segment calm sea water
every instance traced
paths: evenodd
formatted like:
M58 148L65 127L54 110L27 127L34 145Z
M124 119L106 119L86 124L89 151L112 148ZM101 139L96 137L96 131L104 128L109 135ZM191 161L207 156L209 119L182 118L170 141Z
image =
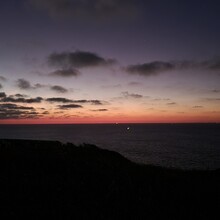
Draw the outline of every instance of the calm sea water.
M136 162L170 167L174 167L186 169L213 169L220 168L220 124L104 124L98 125L90 124L88 125L0 125L0 138L19 139L55 140L57 140L65 143L70 142L77 144L86 143L91 143L103 148L116 151L128 158Z

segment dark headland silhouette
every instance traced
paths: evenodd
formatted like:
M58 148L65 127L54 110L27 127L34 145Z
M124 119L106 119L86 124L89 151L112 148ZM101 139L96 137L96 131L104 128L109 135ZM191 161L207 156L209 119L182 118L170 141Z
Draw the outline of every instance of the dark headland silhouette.
M12 140L0 140L0 189L1 207L0 216L4 219L10 217L15 219L27 217L30 219L39 219L43 218L52 219L161 219L220 219L220 170L206 171L188 171L158 167L149 165L144 165L133 163L122 156L118 153L101 149L95 146L87 144L80 146L76 146L70 143L64 144L54 141Z

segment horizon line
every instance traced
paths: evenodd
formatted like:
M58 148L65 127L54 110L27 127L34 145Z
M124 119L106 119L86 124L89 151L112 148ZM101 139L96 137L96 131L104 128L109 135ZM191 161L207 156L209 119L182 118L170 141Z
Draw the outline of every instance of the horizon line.
M109 124L109 125L132 124L220 124L220 122L124 122L112 123L108 122L110 123L8 123L0 124L0 126L3 125L105 125Z

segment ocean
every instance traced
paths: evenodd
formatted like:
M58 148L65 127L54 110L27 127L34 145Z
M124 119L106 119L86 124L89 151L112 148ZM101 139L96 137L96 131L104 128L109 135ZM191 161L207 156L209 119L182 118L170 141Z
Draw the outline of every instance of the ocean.
M58 125L0 125L0 139L23 139L46 140L57 140L65 143L70 142L78 145L84 143L94 144L101 148L117 151L129 159L135 162L140 163L156 165L167 167L186 169L215 169L220 168L220 124L64 124L60 124Z

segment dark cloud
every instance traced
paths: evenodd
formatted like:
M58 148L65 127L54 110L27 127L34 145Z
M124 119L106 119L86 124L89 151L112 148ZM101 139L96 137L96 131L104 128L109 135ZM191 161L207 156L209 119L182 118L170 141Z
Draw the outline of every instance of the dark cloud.
M74 103L78 103L82 104L89 103L89 100L74 100Z
M172 61L168 62L160 61L155 61L147 63L132 65L126 66L128 67L123 68L127 73L132 74L136 74L146 76L156 75L165 72L177 70L196 69L206 69L216 71L216 70L220 70L220 60L209 60L205 61L199 61L201 62L193 61Z
M107 102L99 100L91 100L82 99L78 100L73 100L74 103L87 104L98 105L102 105L107 104Z
M50 89L59 93L66 93L69 91L67 89L61 86L56 85L49 87L52 88Z
M16 82L18 87L23 90L40 89L38 88L48 87L45 85L43 85L39 83L32 85L31 84L28 80L22 79L18 79Z
M83 106L75 104L70 104L66 105L58 105L59 109L64 109L62 110L69 109L80 108L84 107Z
M15 98L11 96L7 97L5 97L1 99L0 98L0 102L5 102L20 103L41 103L43 99L42 97L30 98L29 99L23 98Z
M1 120L14 119L35 119L39 118L39 116L37 112L31 112L16 110L3 110L5 111L0 110L0 118Z
M122 92L122 95L126 98L135 98L136 99L143 98L143 96L139 94L130 93L126 91L127 92Z
M92 110L90 111L97 112L104 112L109 110L107 109L95 109L97 110Z
M39 83L38 83L36 84L35 84L33 88L36 89L43 88L47 86Z
M21 106L15 104L7 103L5 104L0 104L0 109L4 109L19 110L34 110L34 108L33 107Z
M39 113L33 107L23 106L15 104L9 103L3 103L5 104L0 104L0 119L34 119L38 118L43 115Z
M84 104L100 105L108 104L107 103L107 102L99 100L88 100L84 99L80 100L74 100L58 97L55 97L51 98L47 98L46 101L54 103L53 102L69 103Z
M108 18L114 18L117 16L123 17L125 16L127 17L136 14L136 5L134 0L88 0L32 0L27 0L31 5L37 9L46 12L50 17L55 18L69 19L71 18L75 19L80 18L89 19L93 18L99 21L102 17L102 20Z
M35 84L32 86L30 82L24 79L18 79L17 81L17 85L20 89L27 90L35 89L44 88L46 87L51 89L51 90L55 91L59 93L67 93L68 91L69 90L61 86L57 85L44 85L39 83Z
M137 74L147 76L154 75L163 72L173 70L175 69L175 65L171 63L168 62L156 61L155 62L140 64L135 65L131 65L125 68L126 71L131 74Z
M3 92L1 93L0 94L0 102L5 102L20 103L40 103L44 100L43 99L42 97L30 98L24 98L26 97L25 95L17 94L8 96Z
M4 98L8 96L3 92L0 92L0 98Z
M52 103L56 102L67 103L73 103L73 100L68 99L59 97L56 97L52 98L47 98L46 101L48 102L52 102Z
M48 112L50 111L45 111L41 113L44 115L51 114Z
M27 97L27 95L19 94L20 93L13 95L14 97L23 98Z
M99 105L103 105L108 103L100 100L73 100L74 103L86 104Z
M103 105L105 103L103 101L97 100L90 100L87 102L89 102L94 105Z
M17 85L20 89L27 90L34 88L32 87L30 82L24 79L18 79L17 81Z
M68 69L57 70L49 74L50 76L54 76L67 77L77 76L81 73L77 70L72 68Z
M28 114L25 113L27 112L23 112L18 110L9 110L5 109L4 111L0 109L0 120L13 119L21 119L28 118Z
M82 51L77 51L73 52L70 52L54 53L48 56L48 64L54 67L61 68L63 68L62 69L61 73L60 70L54 72L54 74L58 74L61 75L63 70L64 76L68 76L69 73L73 74L77 73L75 69L73 68L93 67L101 66L105 66L113 64L116 61L112 59L106 59L94 53ZM70 72L68 71L71 70Z
M72 102L77 103L83 104L88 103L88 100L75 100Z

